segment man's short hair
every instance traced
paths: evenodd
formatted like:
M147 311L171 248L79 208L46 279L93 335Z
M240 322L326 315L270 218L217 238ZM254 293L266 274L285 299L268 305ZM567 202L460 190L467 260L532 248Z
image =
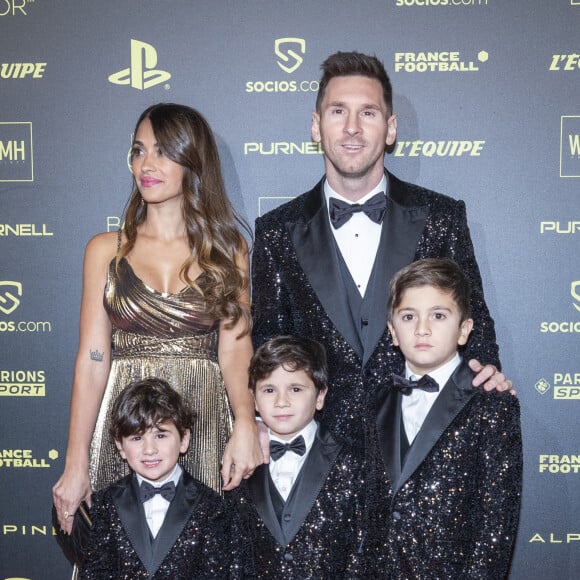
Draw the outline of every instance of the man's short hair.
M366 55L358 52L337 52L326 59L321 66L323 73L319 83L319 88L316 103L316 112L321 113L321 104L324 97L327 85L332 78L346 76L364 76L369 78L378 80L382 87L384 102L387 108L388 115L391 115L393 111L392 96L392 88L390 80L382 62L375 56Z
M113 403L110 432L111 439L119 441L133 435L140 434L165 422L170 422L174 424L182 439L186 431L191 428L195 419L195 413L185 402L182 396L165 381L158 378L152 377L132 382L124 388Z
M401 303L404 294L408 289L426 286L434 287L451 295L457 306L460 314L461 322L471 317L471 286L467 277L457 263L447 258L428 258L416 261L398 271L392 279L390 283L388 305L388 319L392 321L394 312Z
M269 340L257 349L251 361L249 371L249 387L255 393L257 383L271 375L280 366L289 371L304 371L314 384L317 393L327 388L328 376L326 352L321 343L311 339L292 336L279 336Z

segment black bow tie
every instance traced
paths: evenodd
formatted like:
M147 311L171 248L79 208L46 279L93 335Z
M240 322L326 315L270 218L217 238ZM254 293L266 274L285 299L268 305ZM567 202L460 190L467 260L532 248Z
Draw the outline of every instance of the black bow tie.
M298 455L302 456L306 451L306 445L303 436L300 435L288 443L282 443L274 440L270 441L270 457L275 461L282 457L287 451L292 451Z
M433 378L428 375L424 375L418 381L411 380L395 374L392 374L392 384L393 388L400 390L403 395L410 395L413 389L419 389L428 392L439 392L439 385Z
M175 486L174 482L168 482L158 488L145 481L143 481L140 486L140 498L143 503L153 498L156 494L160 494L165 500L171 502L175 495Z
M339 199L332 197L329 200L329 213L332 225L336 230L343 225L351 218L354 213L363 212L374 222L378 224L382 222L386 208L386 195L381 191L362 204L355 203L349 204Z

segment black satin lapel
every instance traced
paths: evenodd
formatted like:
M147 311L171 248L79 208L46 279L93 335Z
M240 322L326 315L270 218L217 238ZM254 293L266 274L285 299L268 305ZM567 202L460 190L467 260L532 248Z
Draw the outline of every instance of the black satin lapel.
M157 570L175 543L199 501L196 485L192 478L184 472L182 479L176 487L175 497L170 504L162 525L155 540L155 548L152 559L151 570L152 575Z
M423 231L429 212L428 206L406 207L398 204L389 196L387 200L387 210L385 215L386 229L386 238L385 242L386 254L384 262L380 265L383 278L387 284L395 273L400 269L414 261L420 237Z
M369 323L363 361L363 366L368 361L386 330L388 289L391 278L401 268L413 262L429 210L427 206L405 207L395 202L389 194L387 198L387 207L377 254L372 275L372 286L367 289L371 303L371 310L374 314ZM398 195L404 195L404 191L397 191Z
M133 474L123 479L112 498L115 505L124 530L128 537L139 558L147 570L151 573L151 558L152 554L149 528L145 518L145 514L139 496L138 483L136 478Z
M272 535L280 545L285 546L285 537L275 512L271 499L268 480L269 474L269 467L266 463L257 467L253 475L248 481L248 488L252 498L255 507L260 517Z
M325 482L329 472L336 459L342 445L337 442L327 430L320 426L318 432L302 469L302 476L296 489L292 491L292 519L286 530L286 545L290 543L296 535L313 506Z
M435 401L415 439L406 457L401 476L401 484L410 477L437 443L442 434L465 406L475 392L470 386L473 375L466 365L462 364L455 371Z
M311 220L305 223L287 223L286 227L294 246L298 260L326 313L340 333L355 351L362 356L362 346L352 320L348 303L342 280L336 248L328 217L325 203L323 203Z
M400 478L401 470L401 443L400 439L401 427L401 406L400 402L401 394L393 389L385 388L379 392L377 399L377 417L376 422L379 447L388 474L393 486L393 488Z

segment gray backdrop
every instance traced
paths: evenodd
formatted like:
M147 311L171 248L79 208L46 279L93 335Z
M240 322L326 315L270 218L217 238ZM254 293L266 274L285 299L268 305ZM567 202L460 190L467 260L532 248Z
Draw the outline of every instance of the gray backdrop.
M0 578L65 579L69 569L52 536L50 521L50 488L63 469L72 370L77 344L83 246L94 233L115 228L132 185L126 158L138 113L153 102L170 101L193 105L206 116L217 135L229 192L237 209L249 220L309 188L320 178L324 164L308 133L321 61L336 50L357 50L378 55L391 73L399 122L399 141L385 163L399 177L465 200L488 304L496 322L503 366L516 385L521 403L525 451L523 508L511 578L577 578L580 574L580 451L577 418L580 405L580 274L578 252L580 213L579 0L292 0L100 0L0 0Z

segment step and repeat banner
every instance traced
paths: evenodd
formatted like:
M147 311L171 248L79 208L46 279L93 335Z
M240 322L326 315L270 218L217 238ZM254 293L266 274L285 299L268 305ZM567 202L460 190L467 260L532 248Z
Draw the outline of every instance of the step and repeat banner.
M490 310L495 319L504 370L516 385L521 404L525 455L523 507L511 579L580 578L580 254L580 0L252 0L236 1L155 0L0 0L0 579L66 579L70 568L56 545L50 519L51 487L63 470L73 363L77 346L83 248L97 232L116 230L132 185L127 160L134 124L141 111L157 101L191 104L205 115L216 133L228 189L235 207L252 225L256 217L310 188L324 173L321 151L310 139L310 123L323 59L338 50L355 50L378 55L391 75L399 129L397 144L384 162L398 177L464 200Z

